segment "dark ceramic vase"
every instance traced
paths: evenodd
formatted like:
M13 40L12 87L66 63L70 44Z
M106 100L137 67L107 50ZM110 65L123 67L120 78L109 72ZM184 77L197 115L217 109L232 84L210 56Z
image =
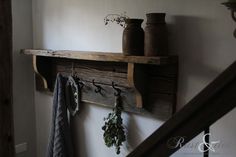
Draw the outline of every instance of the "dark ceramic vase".
M123 52L124 55L128 55L139 56L144 55L144 32L141 26L143 19L126 19L126 26L123 32L122 46Z
M167 55L168 51L168 46L167 29L165 19L165 13L148 13L150 14L146 14L147 18L147 24L145 28L145 33L144 48L144 52L145 56L163 56Z

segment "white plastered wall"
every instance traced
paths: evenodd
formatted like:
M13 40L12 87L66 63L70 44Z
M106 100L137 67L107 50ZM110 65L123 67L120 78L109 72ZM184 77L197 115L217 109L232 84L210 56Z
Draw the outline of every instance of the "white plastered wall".
M224 1L218 0L133 0L33 0L33 16L34 48L78 50L118 52L121 51L122 28L117 25L113 24L105 26L102 19L109 13L125 13L132 18L145 18L145 14L149 12L166 12L169 31L170 46L169 49L172 54L178 54L180 58L180 69L178 99L178 108L180 108L185 104L228 66L235 60L236 39L232 35L235 25L230 16L229 12L225 7L220 4ZM103 143L101 126L103 125L103 118L111 110L86 103L86 105L75 120L76 125L74 130L78 133L75 135L77 152L80 156L87 157L106 157L115 156L114 150L106 148ZM153 118L140 116L131 114L124 114L125 124L128 130L128 142L124 147L120 156L124 156L163 123ZM37 131L37 157L44 157L46 148L48 134L50 126L52 97L41 93L35 92L36 121ZM235 133L236 129L235 125L230 125L236 120L236 109L229 114L210 128L214 138L225 143L225 147L218 150L218 154L213 153L212 156L234 157L236 153L234 148L236 138ZM203 155L196 150L190 149L191 150L179 151L175 156L199 157ZM196 141L201 140L201 135Z

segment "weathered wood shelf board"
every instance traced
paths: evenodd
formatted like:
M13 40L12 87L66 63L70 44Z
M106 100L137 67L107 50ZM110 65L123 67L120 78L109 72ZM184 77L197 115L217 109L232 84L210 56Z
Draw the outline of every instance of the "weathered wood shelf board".
M82 95L82 101L97 104L102 106L113 107L114 103L114 90L112 87L112 81L121 89L122 93L124 111L145 114L150 114L160 119L166 120L171 116L175 109L176 101L178 66L178 56L149 57L139 56L124 56L120 53L87 52L73 51L63 51L41 50L25 49L20 52L27 55L33 55L33 64L36 80L36 89L39 91L52 91L57 73L60 73L65 76L69 76L73 73L81 79L85 84L81 91ZM102 87L101 93L96 93L94 92L96 88L93 84L93 79L97 86L98 85Z
M139 64L145 64L162 65L174 63L178 62L178 57L176 56L172 56L154 57L134 56L125 56L121 54L123 53L114 53L96 52L76 51L69 51L63 50L59 51L45 50L40 50L24 49L26 50L22 50L22 53L29 55L43 56L48 57L55 57L71 59L88 60L95 61L99 61L118 62L134 63Z

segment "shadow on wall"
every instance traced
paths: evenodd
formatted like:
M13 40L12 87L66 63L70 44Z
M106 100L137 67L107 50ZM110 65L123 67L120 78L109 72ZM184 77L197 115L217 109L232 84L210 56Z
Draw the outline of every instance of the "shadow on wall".
M211 19L197 17L187 16L173 16L170 20L168 27L169 31L169 46L170 52L177 53L179 56L179 72L178 95L178 101L177 110L182 107L195 95L204 87L196 87L196 84L200 81L208 80L212 80L214 75L215 78L219 72L216 68L212 67L207 64L209 56L207 56L208 52L210 49L208 44L217 32L212 31L211 28L213 25L214 21ZM199 89L199 91L193 91L193 89ZM210 82L206 82L207 85ZM191 88L192 84L194 87Z
M127 127L125 128L127 132L127 137L126 146L125 146L128 150L129 151L133 150L135 147L139 145L142 140L143 140L141 136L141 132L138 125L137 126L137 122L133 116L134 115L129 115L127 119L127 123L126 125ZM129 132L127 130L134 130Z
M86 148L88 145L86 141L87 141L85 137L86 133L85 129L84 124L86 121L87 116L85 115L89 115L89 111L87 108L86 110L83 103L81 106L80 104L80 109L79 114L74 117L71 118L71 127L72 135L73 139L72 139L74 147L75 152L75 156L88 156L88 153Z

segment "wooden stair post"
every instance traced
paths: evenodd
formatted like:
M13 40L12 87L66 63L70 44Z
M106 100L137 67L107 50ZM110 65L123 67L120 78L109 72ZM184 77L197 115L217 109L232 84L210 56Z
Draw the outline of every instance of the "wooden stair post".
M3 157L13 157L14 155L14 147L13 126L13 118L12 97L12 43L12 25L11 4L11 0L0 0L0 156Z

